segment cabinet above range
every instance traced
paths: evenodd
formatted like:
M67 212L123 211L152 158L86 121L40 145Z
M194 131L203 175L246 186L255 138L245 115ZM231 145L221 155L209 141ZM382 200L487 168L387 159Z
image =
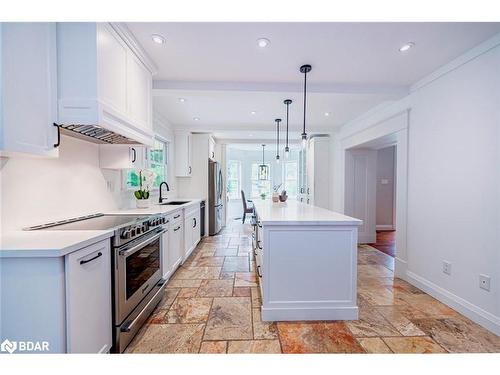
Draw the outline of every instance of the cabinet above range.
M96 126L96 133L101 128L111 131L126 138L116 143L140 143L146 145L153 145L152 114L152 76L156 71L155 66L137 43L124 25L112 23L57 23L58 121L65 134L79 136L69 125L79 125Z

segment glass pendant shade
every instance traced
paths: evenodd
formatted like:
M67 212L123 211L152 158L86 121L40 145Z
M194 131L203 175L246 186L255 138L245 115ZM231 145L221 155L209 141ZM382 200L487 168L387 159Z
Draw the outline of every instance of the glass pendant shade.
M269 168L267 165L263 164L259 166L259 180L268 180L269 178Z
M269 178L269 165L268 167L265 163L264 154L264 150L265 146L263 143L262 147L263 149L262 153L263 152L262 164L260 166L259 164L258 175L259 180L268 180Z

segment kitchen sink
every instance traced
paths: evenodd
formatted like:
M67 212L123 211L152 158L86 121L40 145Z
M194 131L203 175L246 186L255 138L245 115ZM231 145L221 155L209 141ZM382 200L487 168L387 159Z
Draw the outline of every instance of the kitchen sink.
M161 205L180 205L185 204L190 202L188 201L171 201L173 202L169 202L161 203Z

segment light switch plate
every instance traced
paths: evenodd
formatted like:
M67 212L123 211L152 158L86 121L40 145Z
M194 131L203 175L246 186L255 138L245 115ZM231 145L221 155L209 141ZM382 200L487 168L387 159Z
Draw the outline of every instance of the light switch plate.
M386 185L389 184L389 180L387 179L381 179L381 183L382 185Z

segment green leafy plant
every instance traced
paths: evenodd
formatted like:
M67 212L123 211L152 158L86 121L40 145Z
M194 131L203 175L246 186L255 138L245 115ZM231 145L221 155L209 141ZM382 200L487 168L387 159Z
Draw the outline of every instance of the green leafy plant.
M139 189L133 192L136 199L141 200L149 199L150 195L150 188L152 185L154 181L154 172L146 170L141 170L139 173Z
M260 196L264 201L266 197L266 193L261 193Z

